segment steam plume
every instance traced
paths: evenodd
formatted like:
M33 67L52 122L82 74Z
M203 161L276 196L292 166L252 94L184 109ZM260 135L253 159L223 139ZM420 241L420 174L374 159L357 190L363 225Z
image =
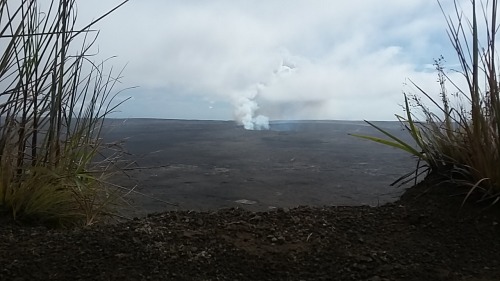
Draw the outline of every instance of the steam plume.
M262 93L263 89L267 87L265 83L258 83L251 87L236 98L234 103L235 107L235 116L238 122L242 124L246 130L267 130L270 128L269 119L266 115L258 114L260 108L257 99ZM280 76L285 76L293 72L296 67L294 63L288 61L282 60L279 68L273 72L270 83L274 83Z
M257 101L255 100L259 94L264 85L260 83L253 87L241 96L236 99L235 106L235 114L238 121L243 125L245 129L250 130L269 130L269 118L263 115L257 115L259 108Z

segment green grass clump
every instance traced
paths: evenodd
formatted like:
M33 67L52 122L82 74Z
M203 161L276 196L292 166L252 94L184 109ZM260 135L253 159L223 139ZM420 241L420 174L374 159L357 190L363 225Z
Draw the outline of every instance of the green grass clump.
M92 224L110 212L119 195L118 190L109 186L105 179L112 172L113 162L117 158L109 157L97 163L94 161L104 148L100 136L105 117L114 110L112 90L120 78L112 75L113 71L105 69L103 64L92 63L90 51L97 38L97 32L91 29L94 24L125 3L125 1L98 19L80 28L77 25L77 9L75 0L42 1L32 0L0 1L0 215L8 215L13 218L60 225ZM41 10L40 2L48 6Z
M457 81L452 81L446 73L442 64L442 58L436 61L436 67L441 88L439 98L435 98L412 81L418 92L415 96L405 94L405 116L395 115L416 143L416 148L369 122L368 123L390 138L384 139L367 136L357 136L401 149L410 153L425 162L424 170L417 168L417 172L406 175L401 179L415 179L423 170L440 176L444 181L471 188L465 199L470 198L471 193L479 191L481 196L480 201L485 200L496 203L500 198L500 109L498 77L496 72L498 57L496 53L496 37L499 26L497 22L497 1L480 2L472 0L472 19L466 17L455 0L455 19L447 15L448 35L461 66L460 72L468 85L464 88L458 87ZM435 110L431 110L421 101L421 97L428 100ZM447 91L450 86L453 90L452 95ZM478 14L483 21L478 23ZM420 118L416 116L415 111L419 113ZM441 10L445 13L441 5Z

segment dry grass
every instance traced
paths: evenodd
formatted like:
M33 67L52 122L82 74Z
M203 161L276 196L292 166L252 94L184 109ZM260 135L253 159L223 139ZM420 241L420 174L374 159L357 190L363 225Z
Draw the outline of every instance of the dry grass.
M105 68L104 63L92 62L91 51L97 37L97 32L91 29L94 24L125 3L125 1L101 17L81 28L77 27L77 9L75 0L50 0L50 7L42 11L37 0L16 1L0 1L0 118L0 210L16 219L25 219L46 222L58 225L83 224L93 223L103 215L109 214L109 209L118 197L117 189L110 189L105 180L107 175L112 172L114 157L107 158L100 163L92 162L103 148L100 137L103 119L119 105L113 102L114 89L120 78L120 73L114 75L112 69Z
M472 1L473 9L472 19L466 17L455 0L455 17L447 16L443 9L448 26L448 35L461 67L460 71L468 87L460 89L457 82L450 79L445 70L442 59L436 60L436 68L441 88L440 100L436 100L432 95L414 83L418 94L405 94L405 106L406 116L395 115L412 137L417 147L406 143L375 126L380 131L386 134L391 139L383 139L366 136L358 136L405 150L426 163L421 167L417 167L417 172L406 175L401 180L416 177L422 167L429 172L441 175L444 181L449 181L461 186L468 186L470 190L465 199L478 190L482 194L481 199L496 203L500 198L500 107L498 77L496 72L498 57L496 53L497 17L498 0L484 2ZM434 112L427 107L421 98L426 99L438 111ZM483 20L485 24L478 24L478 18ZM480 42L480 38L485 38L484 42ZM447 89L453 89L451 95ZM417 118L416 111L421 118Z

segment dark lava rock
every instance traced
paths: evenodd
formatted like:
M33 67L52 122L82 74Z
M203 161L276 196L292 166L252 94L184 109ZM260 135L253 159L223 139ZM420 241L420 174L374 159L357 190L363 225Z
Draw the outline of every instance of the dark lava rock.
M500 280L500 244L499 209L469 203L461 208L462 197L448 197L459 190L452 187L435 187L429 190L427 184L423 183L408 190L399 202L378 207L302 207L258 213L233 208L210 212L171 212L152 214L147 217L116 224L99 225L69 230L58 230L26 226L4 221L0 227L0 280L373 280Z

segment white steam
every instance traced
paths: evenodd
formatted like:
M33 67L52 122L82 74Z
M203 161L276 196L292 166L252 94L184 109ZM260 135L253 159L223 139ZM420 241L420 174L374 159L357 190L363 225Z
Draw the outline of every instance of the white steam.
M275 83L277 79L293 72L296 67L294 63L288 61L282 60L279 68L273 72L270 80L267 85L263 83L258 83L249 88L248 90L241 93L234 98L235 114L236 120L247 130L268 130L270 127L268 117L260 113L260 107L257 101L259 96L265 88L267 88L269 84Z
M235 116L238 122L242 124L246 130L269 130L269 118L263 115L257 114L259 106L256 99L264 84L257 84L237 98L235 102Z

